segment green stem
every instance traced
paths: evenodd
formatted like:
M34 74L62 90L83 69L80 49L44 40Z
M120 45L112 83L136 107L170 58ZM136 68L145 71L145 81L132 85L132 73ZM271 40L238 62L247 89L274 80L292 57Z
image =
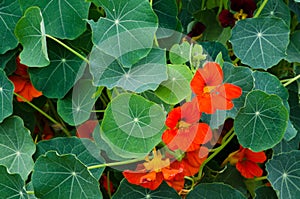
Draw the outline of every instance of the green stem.
M184 179L186 179L190 181L191 181L192 185L191 183L191 187L192 189L195 185L195 182L193 178L186 176L184 176Z
M26 191L27 194L34 195L34 191Z
M236 59L232 61L233 66L234 65L237 64L240 60L241 59L237 58Z
M92 110L91 112L101 113L105 112L105 110Z
M228 139L226 139L226 140L221 146L217 148L217 150L213 152L214 153L210 155L201 165L199 170L198 175L195 179L197 181L199 181L201 179L203 170L205 165L217 155L232 139L235 135L235 133L232 133ZM234 129L232 127L232 129L230 131Z
M96 169L105 167L109 167L118 166L130 164L138 162L143 160L146 158L141 158L137 159L133 159L120 162L107 163L96 165L90 166L86 168L89 170Z
M285 87L289 85L295 81L298 81L296 80L300 79L300 74L295 77L291 79L284 84L282 85Z
M223 8L223 0L220 0L219 5L219 7L217 15L218 16L221 12Z
M268 0L264 0L263 3L262 3L253 17L253 18L257 18L260 14L265 6L267 4Z
M51 100L49 99L48 98L48 102L50 109L54 115L57 121L58 120L59 120L59 124L61 124L65 129L66 127L66 126L64 122L57 113L57 112Z
M87 59L82 55L71 48L59 40L54 37L53 37L50 35L46 34L47 37L55 41L70 51L78 57L84 61L88 64L90 64L89 60Z
M221 144L222 145L216 148L210 150L210 152L213 152L219 150L220 147L222 147L222 146L227 140L228 137L232 134L234 129L232 128L223 138Z
M205 6L206 0L202 0L201 4L202 2L201 6L201 10L204 10Z
M267 180L267 176L260 176L262 177L258 177L253 179L254 181L258 181Z
M25 98L22 96L14 92L14 96L15 95L20 98L29 105L39 112L43 115L48 119L54 123L55 124L61 126L61 130L69 137L71 137L71 136L70 132L66 129L58 122L49 115L39 108L33 104Z

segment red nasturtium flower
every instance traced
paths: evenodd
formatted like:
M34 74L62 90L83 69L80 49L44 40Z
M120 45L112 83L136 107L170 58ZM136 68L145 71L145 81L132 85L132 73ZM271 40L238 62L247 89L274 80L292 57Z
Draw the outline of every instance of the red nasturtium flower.
M212 136L212 132L208 124L203 123L199 123L201 115L197 107L197 101L194 101L186 103L179 107L172 109L169 113L165 123L168 128L169 129L165 130L162 136L162 139L167 145L171 150L175 150L179 149L183 151L190 151L197 150L201 144L205 144L210 140Z
M262 176L263 172L263 170L259 167L257 163L263 163L265 162L267 158L264 152L254 152L247 148L242 148L244 147L240 146L240 149L230 154L223 163L223 165L227 163L228 162L233 165L235 165L237 169L241 174L243 176L246 178L251 178L258 177Z
M15 88L14 91L15 92L22 96L29 101L31 101L33 98L38 97L42 95L42 92L39 91L35 89L30 80L27 70L27 66L24 65L20 63L20 60L18 56L16 61L17 65L17 68L14 75L8 77L13 83ZM22 101L24 101L21 98L17 97L17 100L21 102Z
M177 165L173 166L170 162L170 158L163 158L162 153L161 155L160 151L153 150L153 155L151 158L147 156L144 163L138 165L135 171L127 170L123 171L123 174L129 183L138 185L148 189L153 190L157 189L163 181L165 181L176 190L180 190L184 185L184 180L183 165Z
M240 97L242 94L242 89L235 85L228 83L223 83L223 72L219 64L212 62L207 62L202 68L198 69L196 73L191 82L191 87L193 91L196 95L200 112L204 112L209 114L213 114L217 109L222 110L228 110L232 109L234 105L231 100Z

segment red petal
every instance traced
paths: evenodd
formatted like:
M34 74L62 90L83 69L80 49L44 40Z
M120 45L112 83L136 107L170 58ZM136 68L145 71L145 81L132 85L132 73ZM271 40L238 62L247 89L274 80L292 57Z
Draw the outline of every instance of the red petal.
M185 121L186 122L191 124L199 121L201 117L201 112L199 111L197 101L193 100L192 102L187 102L181 106L181 120Z
M217 110L213 107L212 103L212 99L210 95L211 94L204 94L206 95L198 96L197 95L198 106L200 111L208 114L212 114Z
M18 93L19 91L20 93L21 89L22 91L25 85L27 80L26 79L19 76L12 75L14 76L10 76L9 79L13 82L14 86L15 87L14 92Z
M197 95L201 95L203 94L203 90L206 84L205 85L205 81L200 73L200 72L201 71L197 70L192 80L191 81L190 85L193 92Z
M198 69L203 77L204 80L206 85L209 86L217 86L221 84L222 84L223 80L223 72L219 64L218 64L214 62L207 62L202 69Z
M257 163L261 163L265 162L267 158L264 152L254 152L249 149L246 149L245 151L244 158L245 158L250 161Z
M216 95L212 97L212 105L214 109L225 110L229 110L233 108L234 106L234 105L231 100L229 100L220 95Z
M171 128L172 129L176 127L181 118L181 108L179 107L177 107L173 109L169 112L165 123L167 127Z
M235 85L228 83L226 83L224 84L217 89L217 91L218 91L227 99L231 99L229 100L233 99L238 98L242 95L242 89L239 87Z
M245 177L245 178L249 178L258 177L262 176L263 172L263 171L256 163L249 161L244 161L242 162L238 162L236 165L237 170L241 173L241 175Z
M127 170L123 171L124 178L126 178L129 183L137 185L153 190L157 189L159 187L163 180L163 176L161 172L159 173L157 173L153 171L149 173L145 173L135 172Z
M205 123L200 123L197 125L198 131L197 129L197 133L193 141L195 143L201 145L199 144L204 144L208 142L212 137L212 132L210 126Z
M234 16L230 11L225 9L226 10L222 10L222 11L219 15L218 17L221 25L223 26L221 27L229 27L227 26L233 27L235 24L235 20Z
M92 134L95 128L99 123L98 120L89 120L79 126L76 133L77 137L84 138L88 138L92 139Z

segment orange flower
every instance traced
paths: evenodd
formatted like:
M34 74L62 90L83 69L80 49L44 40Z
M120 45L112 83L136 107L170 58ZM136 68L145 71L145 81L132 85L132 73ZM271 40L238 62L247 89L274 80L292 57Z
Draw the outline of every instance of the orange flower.
M242 89L239 87L232 84L228 83L223 84L223 72L219 64L212 62L207 62L203 68L198 69L196 73L191 82L191 87L193 91L196 95L198 102L199 110L209 114L213 114L217 109L224 110L230 110L234 106L231 100L240 97L242 94Z
M257 163L262 163L266 161L266 156L264 152L254 152L247 148L242 148L244 147L240 146L240 149L230 154L223 163L223 165L227 163L228 162L233 165L236 165L237 170L246 178L251 178L258 177L262 176L263 172L263 170L259 167Z
M126 170L122 173L129 183L138 185L148 189L153 190L157 189L164 180L171 186L174 182L174 188L177 189L184 186L184 178L183 169L182 165L176 165L173 169L170 163L170 159L168 158L163 159L162 155L159 151L153 150L153 157L150 159L149 155L145 158L146 162L137 166L136 171ZM178 186L178 183L181 184L182 186Z
M31 101L33 98L38 97L42 95L42 92L39 91L34 88L30 80L27 70L27 66L24 65L20 63L20 60L18 56L16 61L17 65L17 68L14 75L10 76L9 78L13 83L15 88L14 91L15 92L22 96L29 101ZM24 101L21 98L17 97L17 100L21 102L22 101Z
M175 150L179 149L183 151L190 151L197 150L200 146L200 144L206 143L210 140L212 136L212 132L208 124L203 123L199 123L200 118L201 114L198 109L195 101L191 102L187 102L180 107L175 108L169 112L168 116L165 123L168 128L162 135L162 139L167 145L171 150Z

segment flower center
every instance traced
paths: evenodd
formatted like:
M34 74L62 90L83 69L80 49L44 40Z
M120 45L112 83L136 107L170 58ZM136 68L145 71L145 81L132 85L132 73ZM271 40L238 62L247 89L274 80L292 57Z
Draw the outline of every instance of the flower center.
M184 121L179 121L177 125L178 130L180 128L186 128L192 125Z
M150 159L148 155L145 159L147 161L144 163L143 164L146 170L151 171L160 172L162 168L167 167L170 165L170 160L168 158L164 160L162 160L162 155L160 151L157 151L157 153L155 148L153 151L153 156L151 160Z
M248 15L242 11L244 10L242 8L240 11L234 14L234 18L238 20L244 19L247 18Z
M211 91L212 91L217 87L215 86L206 86L203 88L203 92L206 93L211 93Z

